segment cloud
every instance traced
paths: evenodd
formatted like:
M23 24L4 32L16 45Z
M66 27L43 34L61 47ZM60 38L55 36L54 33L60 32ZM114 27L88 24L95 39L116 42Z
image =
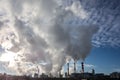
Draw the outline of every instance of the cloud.
M88 68L93 68L97 66L90 64L89 64L84 64L84 66Z
M72 52L73 51L68 52L72 54L69 55L73 55L75 59L79 59L81 53L85 54L85 52L88 47L83 44L85 40L81 40L84 38L89 41L89 38L91 43L91 38L84 37L89 35L90 34L85 32L92 32L88 30L92 28L92 26L88 26L86 29L85 26L84 26L80 29L78 29L75 25L88 25L93 24L98 25L100 29L99 30L97 34L96 33L92 39L92 42L93 46L98 46L96 47L103 46L110 46L114 47L115 46L120 47L120 38L119 34L120 30L120 25L119 20L120 22L120 16L119 12L120 6L118 5L113 6L114 2L115 1L107 2L106 0L106 4L102 6L98 6L103 4L99 4L103 2L105 0L101 0L101 2L98 2L95 0L87 2L89 0L80 2L77 0L62 0L62 2L66 1L65 5L69 3L66 2L70 1L74 3L69 4L68 6L64 7L65 9L60 11L61 12L54 11L54 8L55 10L57 5L54 1L56 0L51 0L49 3L48 0L15 0L17 1L11 0L0 0L2 1L0 7L1 10L4 10L1 12L0 10L0 27L4 28L0 31L0 42L2 46L1 51L3 47L6 50L13 50L11 51L16 52L21 51L18 54L18 60L16 61L22 61L18 63L17 62L15 67L18 66L20 71L23 69L23 65L25 65L26 70L27 68L26 63L30 61L37 63L41 60L44 62L48 63L47 65L52 68L53 67L55 68L59 66L59 63L61 63L60 67L62 66L65 61L64 54L65 56L63 49L68 46L66 45L69 41L67 38L69 38L69 34L75 33L74 34L74 36L70 37L74 39L75 40L71 40L71 43L77 45L74 49L73 46L68 45L71 49L69 50L75 50ZM90 64L85 64L84 63L85 67L91 68L95 67L94 65ZM40 24L40 20L47 21L46 23L50 23L49 22L49 20L51 25L47 24L43 24L43 25ZM62 24L61 21L65 21L66 25L68 22L68 26L64 25L63 26L64 22ZM84 58L88 55L82 55L81 58ZM79 35L83 35L82 37L76 38ZM5 22L4 21L9 21L9 24ZM60 68L55 69L60 71ZM71 30L67 28L70 26ZM78 42L82 42L80 44L76 43ZM60 5L63 7L64 5L65 4ZM59 55L63 54L63 57ZM52 64L57 64L52 66L51 67ZM83 34L80 33L82 30ZM53 15L56 14L59 13L58 15ZM52 22L54 21L58 23L56 23ZM47 26L47 29L44 27ZM80 45L83 45L79 47L78 46ZM23 54L19 54L20 53L25 53ZM2 13L6 13L5 15ZM10 34L14 34L14 36L12 35ZM109 3L109 6L105 6L108 5ZM67 11L64 13L65 10ZM56 55L52 54L55 53ZM115 9L110 9L113 8ZM7 26L6 28L4 27ZM48 33L50 34L45 34ZM80 54L77 53L79 52ZM47 55L49 56L44 56Z
M88 1L90 0L81 1L79 0L80 2L76 3L78 4L78 3L82 4L78 6L76 5L74 7L74 3L72 9L75 10L77 6L78 8L78 9L82 8L83 9L76 11L78 12L73 12L75 13L79 12L79 14L81 18L79 21L79 19L75 19L78 21L74 21L75 23L80 24L91 24L89 23L97 24L99 27L100 28L98 33L93 37L92 42L93 46L98 47L103 47L107 46L114 47L120 47L120 26L119 28L120 24L119 22L120 20L120 16L119 12L120 6L120 1L118 0L117 1L111 0L107 1L101 0L96 0ZM65 1L67 6L73 5L72 4L73 2L78 1L78 0L64 0L64 3ZM81 11L83 12L80 12Z
M84 67L89 68L95 68L96 66L92 64L84 64ZM78 66L76 67L81 67L81 63L80 63L76 65Z
M49 0L51 1L45 0L34 0L36 1L30 0L15 0L17 1L11 0L6 0L9 4L10 5L6 7L11 11L6 14L11 14L11 18L7 17L7 19L11 21L10 22L9 24L5 23L6 27L7 25L8 27L3 28L0 33L2 34L1 36L2 38L0 39L2 47L7 51L9 50L10 51L14 53L12 55L8 52L7 52L0 56L0 60L4 62L9 62L8 67L21 74L31 73L27 71L31 71L28 69L32 66L27 65L30 63L34 65L35 66L37 65L46 73L50 72L56 75L56 71L57 73L65 63L66 55L68 55L77 60L82 59L82 60L86 58L89 53L92 46L91 43L91 39L93 35L98 29L95 25L90 24L86 25L76 25L78 24L71 25L71 23L69 23L69 19L71 21L77 21L72 18L80 18L85 19L87 16L87 14L79 3L80 2L76 2L71 5L71 7L69 6L72 9L64 9L57 4L55 0ZM46 63L45 65L41 65L40 62L42 62ZM40 20L48 24L45 24L41 22L40 24ZM6 12L9 10L5 10ZM80 14L78 14L79 12L80 10ZM6 2L3 3L6 4ZM32 2L32 7L31 5Z
M113 70L113 71L120 72L120 68L116 68L114 69Z

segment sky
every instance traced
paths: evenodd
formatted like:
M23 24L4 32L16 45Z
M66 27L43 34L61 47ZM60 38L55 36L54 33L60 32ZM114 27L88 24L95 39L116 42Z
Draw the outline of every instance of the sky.
M84 60L85 64L85 72L90 72L94 68L96 73L103 73L108 74L112 72L116 71L120 72L120 21L120 0L58 0L20 0L0 0L0 72L4 72L20 74L35 73L37 70L36 66L46 73L51 72L54 74L60 70L61 70L62 65L65 72L66 70L66 64L70 59L71 66L71 71L73 71L73 60L70 58L78 60L77 64L79 72L81 68L81 61Z
M115 48L105 47L104 48L101 47L97 48L93 48L91 51L91 53L87 58L85 62L88 63L94 64L95 68L93 68L97 71L95 72L102 73L104 72L105 74L109 74L109 73L117 71L120 72L120 61L119 63L120 58L120 54L118 53L120 53L120 49L119 48Z
M80 0L82 6L87 13L90 13L88 18L84 20L81 20L81 23L91 23L91 22L96 24L99 25L100 28L97 34L94 38L93 36L92 43L95 46L93 46L89 55L85 60L85 64L91 65L93 66L86 66L85 71L87 72L91 72L93 68L94 70L95 68L96 73L102 73L109 74L109 73L117 71L120 72L120 45L119 47L120 42L120 38L119 34L120 30L120 25L119 21L120 19L120 15L119 10L120 12L120 5L119 7L120 1L118 0L111 0L107 1L103 0L94 0L90 1L86 0Z
M108 47L93 47L88 57L85 59L84 63L85 69L84 67L85 71L86 72L90 72L91 74L93 68L95 71L95 73L103 73L108 75L113 72L120 72L120 61L119 63L120 57L120 53L119 55L120 51L119 48L114 48L110 47L106 46ZM79 60L77 63L77 72L80 72L81 70L81 64L82 60ZM73 59L70 63L71 68L73 67L74 63ZM65 66L65 70L67 73L67 63Z

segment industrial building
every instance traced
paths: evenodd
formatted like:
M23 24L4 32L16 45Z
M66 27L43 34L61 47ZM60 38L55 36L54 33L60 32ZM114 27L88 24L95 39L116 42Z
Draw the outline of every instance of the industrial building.
M95 74L95 70L93 68L92 71L93 72L89 73L84 71L84 64L85 63L81 62L81 67L82 71L78 73L76 71L76 64L74 61L74 73L71 73L70 75L69 70L69 63L67 63L67 72L65 73L65 77L62 77L64 76L60 73L62 72L59 72L59 77L53 77L52 74L48 75L47 75L43 73L40 75L39 76L36 72L33 77L31 76L16 76L5 74L6 73L2 74L0 72L0 80L119 80L120 78L120 73L118 72L114 72L109 75L104 75L103 73L99 73Z

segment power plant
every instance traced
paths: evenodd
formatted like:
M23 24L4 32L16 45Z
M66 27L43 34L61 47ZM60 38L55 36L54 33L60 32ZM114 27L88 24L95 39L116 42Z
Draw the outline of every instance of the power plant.
M87 56L91 53L103 53L95 50L100 48L100 51L105 51L100 47L109 47L109 49L116 46L120 47L120 36L118 35L120 31L119 26L120 28L120 0L114 1L116 0L0 0L0 38L0 71L4 73L0 75L0 80L83 80L81 79L88 80L112 80L113 78L118 79L120 78L120 72L114 72L109 75L106 75L102 73L95 73L95 69L91 69L91 72L87 72L86 65L84 61L79 62L79 68L76 61L81 60L86 60ZM111 58L109 62L113 63L111 56L103 55L104 58ZM69 61L69 59L74 59L72 63L68 62L66 65L67 60ZM101 56L98 60L101 64ZM91 55L95 57L99 55ZM115 62L120 61L116 59ZM15 74L11 75L5 73ZM100 72L97 66L98 72ZM108 70L104 72L106 72L110 69L108 67ZM106 64L105 62L101 65ZM63 66L65 71L63 71ZM114 50L111 52L114 53ZM106 65L109 67L110 65ZM94 64L97 65L99 64ZM118 69L119 71L119 66Z
M118 80L120 79L120 73L114 72L109 75L104 75L103 73L99 73L95 74L95 70L93 68L91 72L92 73L85 72L84 69L84 62L81 62L81 72L78 72L76 69L76 63L78 63L74 61L73 65L75 66L73 66L74 72L72 73L71 74L69 68L70 70L70 63L67 63L67 74L66 72L64 77L63 74L62 75L60 70L58 74L60 76L56 77L52 77L54 76L50 73L51 74L47 75L43 73L40 75L39 74L39 68L37 65L37 73L34 74L34 76L15 76L11 75L3 74L0 73L0 80L115 80L113 79Z

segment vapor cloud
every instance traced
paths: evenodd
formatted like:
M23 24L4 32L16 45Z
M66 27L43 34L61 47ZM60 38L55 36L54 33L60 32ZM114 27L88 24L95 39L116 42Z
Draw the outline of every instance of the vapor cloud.
M48 74L51 73L55 76L56 76L57 72L61 70L63 65L65 64L68 57L68 56L73 59L78 60L84 60L90 52L91 46L92 48L91 42L92 36L98 31L98 27L97 26L92 24L86 25L74 24L73 18L78 18L83 19L87 18L87 14L83 14L85 13L81 6L75 1L71 6L67 6L67 8L62 7L57 1L58 0L5 0L0 2L5 5L4 6L0 6L0 9L4 9L3 10L6 14L0 15L4 18L0 19L4 21L5 22L2 22L1 21L0 26L3 26L3 23L4 23L4 27L0 30L0 34L3 34L0 38L0 43L1 47L5 49L5 52L0 55L0 62L6 62L8 63L4 66L9 70L13 70L18 74L31 74L37 72L37 67L39 68L41 72ZM79 14L77 10L78 8L82 9ZM7 56L10 56L9 61ZM82 14L83 16L79 15ZM75 5L77 4L78 6Z

